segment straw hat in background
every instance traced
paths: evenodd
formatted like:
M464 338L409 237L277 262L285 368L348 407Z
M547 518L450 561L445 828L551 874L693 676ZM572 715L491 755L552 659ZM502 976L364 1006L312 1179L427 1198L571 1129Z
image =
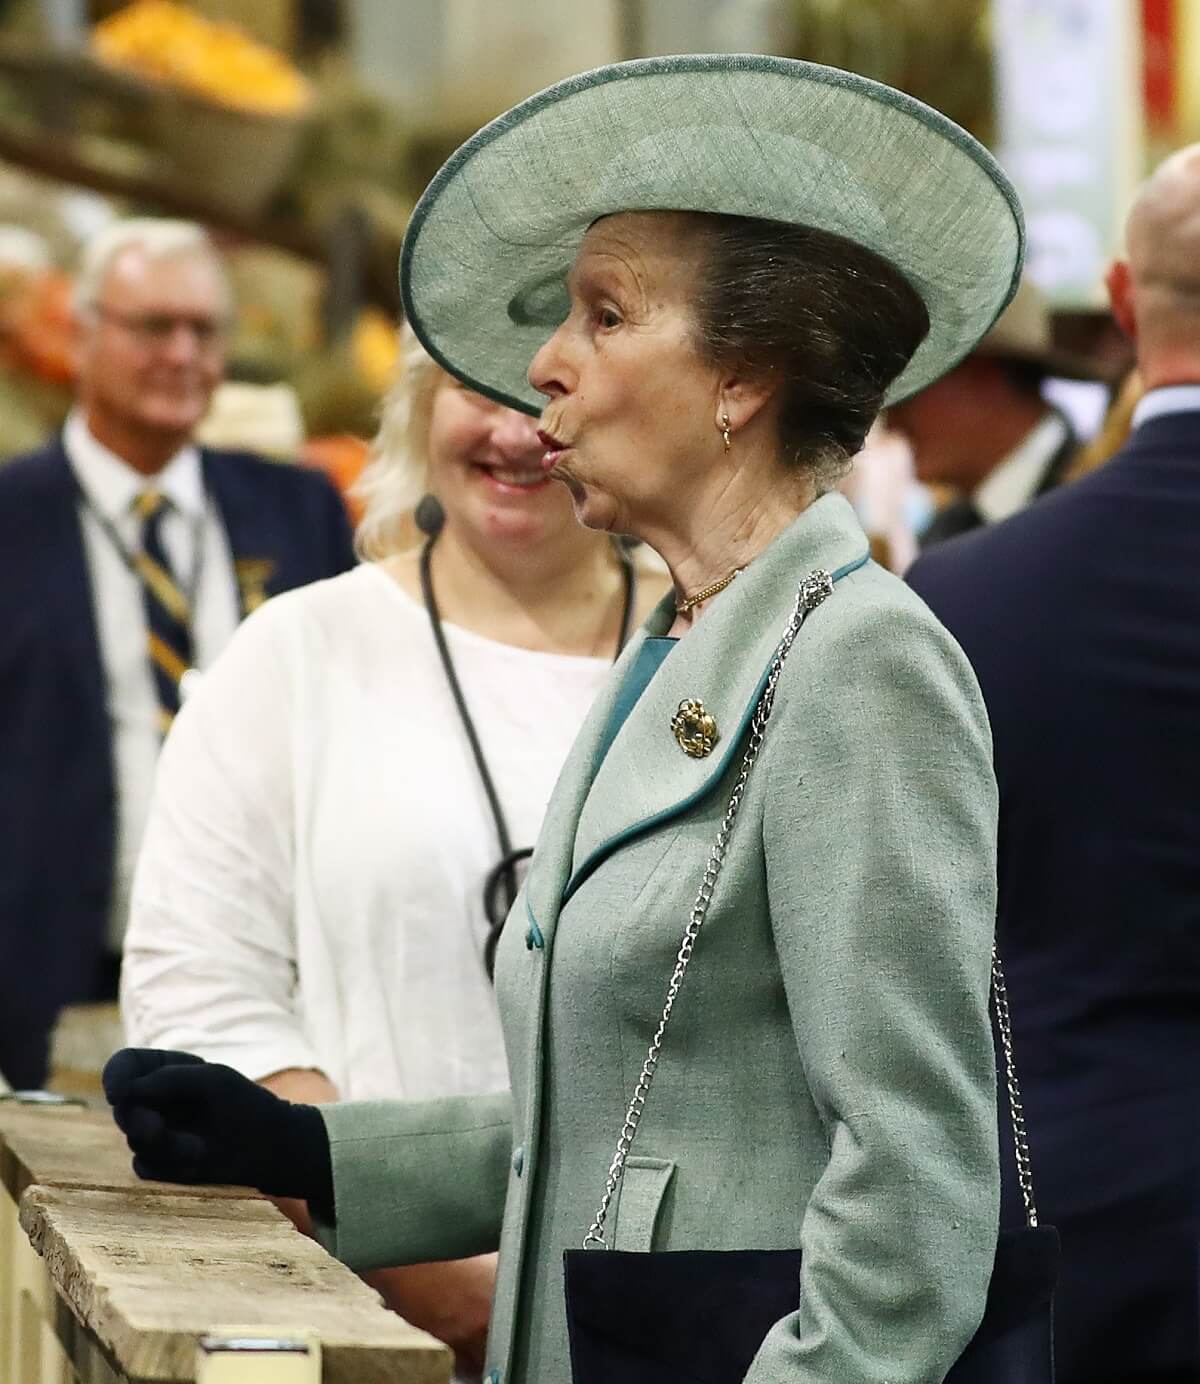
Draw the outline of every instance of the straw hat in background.
M1052 317L1045 297L1033 281L1026 277L1022 279L1015 295L1004 311L976 348L979 354L999 358L1029 362L1040 367L1051 377L1082 381L1108 381L1108 374L1100 363L1083 355L1060 349L1054 344Z

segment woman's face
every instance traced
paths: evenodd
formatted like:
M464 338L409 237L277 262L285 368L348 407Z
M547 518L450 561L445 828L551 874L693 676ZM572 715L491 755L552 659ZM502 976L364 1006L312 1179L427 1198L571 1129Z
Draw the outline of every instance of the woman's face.
M696 343L692 306L700 280L704 244L691 217L666 212L617 214L597 222L586 234L568 279L571 302L568 318L536 355L528 371L532 385L548 397L541 420L545 466L567 486L579 520L588 527L649 537L677 512L691 485L709 474L723 450L718 424L719 372L701 356Z
M535 543L576 526L569 499L548 476L540 461L544 450L536 436L536 420L491 401L459 384L449 376L443 376L436 387L431 409L429 439L430 484L443 506L449 523L478 543Z

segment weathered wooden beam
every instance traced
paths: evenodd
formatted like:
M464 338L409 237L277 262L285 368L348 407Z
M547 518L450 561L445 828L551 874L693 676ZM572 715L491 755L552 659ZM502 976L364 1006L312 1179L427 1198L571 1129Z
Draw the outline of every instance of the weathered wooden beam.
M0 1102L0 1180L16 1202L27 1187L34 1184L102 1190L125 1190L142 1194L148 1191L218 1198L256 1198L259 1193L243 1188L181 1187L172 1184L143 1182L133 1173L129 1151L108 1110L91 1110L73 1106L28 1106Z
M200 1338L231 1326L274 1334L313 1331L320 1340L324 1384L447 1384L452 1356L444 1346L385 1309L375 1292L291 1225L269 1200L247 1189L182 1187L139 1181L131 1171L127 1148L107 1112L68 1107L22 1107L0 1102L0 1384L196 1384ZM236 1375L250 1384L272 1379L270 1356L245 1356Z
M449 1377L449 1353L431 1338L384 1309L375 1293L290 1224L268 1201L92 1191L31 1186L21 1198L20 1223L73 1314L113 1358L118 1368L137 1384L185 1384L194 1379L197 1341L221 1324L310 1327L321 1336L325 1384L441 1384Z

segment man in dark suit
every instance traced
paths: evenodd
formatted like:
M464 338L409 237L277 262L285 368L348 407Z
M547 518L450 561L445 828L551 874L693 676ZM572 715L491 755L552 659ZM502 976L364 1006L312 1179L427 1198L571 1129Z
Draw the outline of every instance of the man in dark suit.
M40 1085L46 1077L48 1036L63 1004L114 997L130 882L148 806L158 749L190 679L216 656L244 614L278 591L341 572L353 564L351 533L342 500L323 476L243 454L202 451L191 440L223 371L232 302L221 262L202 231L183 222L137 221L116 225L88 248L79 281L80 372L77 404L62 434L46 448L0 468L0 1023L0 1074L17 1087Z
M1006 311L973 353L934 384L888 411L888 424L906 437L912 449L916 475L923 483L950 488L957 496L939 510L921 537L922 548L1011 516L1061 481L1077 450L1077 440L1066 417L1043 398L1043 386L1049 377L1096 381L1100 374L1090 362L1053 348L1049 312L1037 287L1026 279Z
M1058 1384L1130 1384L1200 1379L1200 148L1198 144L1169 159L1144 188L1128 223L1128 257L1110 270L1109 288L1115 319L1134 340L1145 389L1128 443L1108 464L994 528L943 545L913 565L910 581L959 639L977 670L992 720L1001 802L998 940L1005 960L1040 1215L1061 1230L1064 1258L1057 1303ZM1020 1215L1011 1186L1005 1215Z

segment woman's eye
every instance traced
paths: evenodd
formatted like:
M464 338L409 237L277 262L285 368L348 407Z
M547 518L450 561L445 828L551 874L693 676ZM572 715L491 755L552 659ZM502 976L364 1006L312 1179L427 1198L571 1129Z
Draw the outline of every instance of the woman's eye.
M621 324L620 315L611 307L603 306L597 309L596 316L597 325L602 329L609 330L616 328Z

